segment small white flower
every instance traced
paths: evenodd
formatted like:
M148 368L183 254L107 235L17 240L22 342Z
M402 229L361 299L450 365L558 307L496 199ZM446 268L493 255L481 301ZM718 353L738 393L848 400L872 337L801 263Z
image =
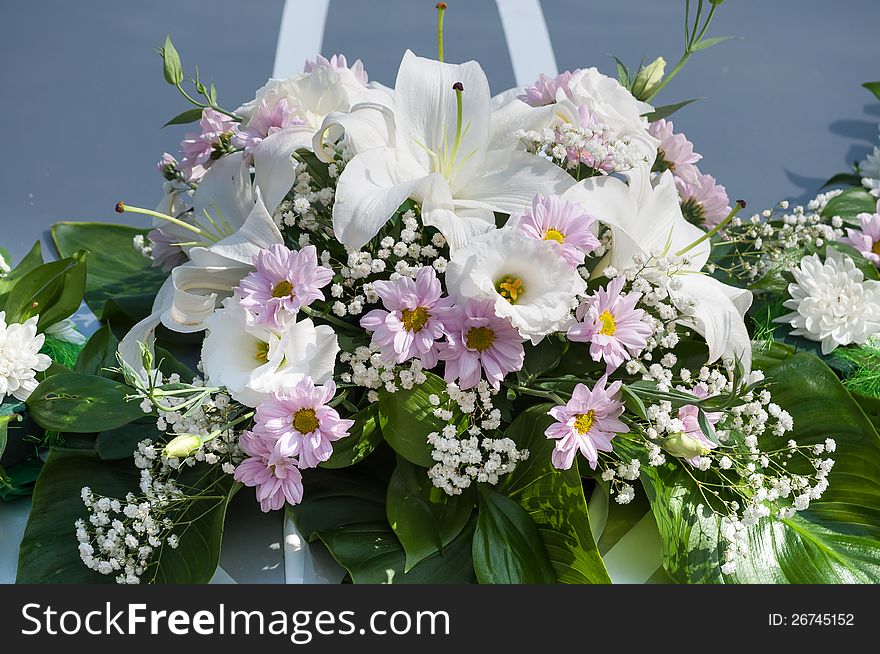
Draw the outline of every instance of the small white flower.
M7 325L5 311L0 311L0 403L9 394L22 401L26 400L37 386L36 373L47 369L53 363L48 355L38 353L44 342L44 336L37 333L37 316L30 317L24 324L14 323Z

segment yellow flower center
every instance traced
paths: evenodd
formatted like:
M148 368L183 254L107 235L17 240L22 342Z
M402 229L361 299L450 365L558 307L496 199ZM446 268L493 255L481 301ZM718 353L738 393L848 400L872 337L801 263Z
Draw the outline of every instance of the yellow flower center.
M520 296L524 295L526 290L521 278L511 275L506 275L497 281L495 287L497 292L506 300L512 304L516 304Z
M872 251L875 254L880 255L880 241L878 241L873 244Z
M564 243L565 238L563 233L555 228L551 228L546 231L544 235L544 240L550 240L555 241L561 244Z
M293 291L293 287L291 283L286 280L281 280L272 290L272 298L281 298L291 296Z
M426 308L420 306L414 309L402 309L402 322L406 330L415 333L419 332L427 324L430 315Z
M256 360L264 363L268 362L269 347L268 343L262 341L258 341L255 348L255 356L254 354Z
M610 336L614 335L616 331L616 323L612 314L607 309L599 315L599 320L602 325L598 333L603 335Z
M493 344L496 337L495 333L491 328L485 327L476 327L468 330L465 337L465 342L468 348L482 352L490 348Z
M315 411L311 408L303 408L295 412L292 422L294 428L301 434L308 434L315 431L319 428L319 423Z
M577 415L574 422L574 428L582 435L586 435L591 428L595 420L595 413L592 409L586 413Z

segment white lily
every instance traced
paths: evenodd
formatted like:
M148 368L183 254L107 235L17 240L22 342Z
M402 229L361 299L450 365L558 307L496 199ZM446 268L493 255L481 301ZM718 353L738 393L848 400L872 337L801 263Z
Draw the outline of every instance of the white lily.
M564 196L567 200L579 202L612 230L612 245L610 253L596 268L598 274L608 265L622 271L634 267L634 255L640 255L646 260L659 251L665 256L679 255L688 257L688 268L669 271L681 282L675 296L693 304L693 313L679 320L681 324L691 327L705 338L709 349L709 362L724 358L738 358L748 370L751 364L751 349L750 338L744 322L744 316L752 301L751 291L728 286L702 272L711 252L711 244L704 231L684 219L671 173L665 172L654 184L645 181L646 177L634 171L628 184L614 177L590 178L571 188Z
M567 173L546 160L526 152L493 149L492 108L486 76L477 62L454 65L421 58L408 51L401 62L396 82L393 110L394 133L385 147L372 147L356 154L346 166L339 179L333 213L334 230L338 240L349 248L359 249L374 236L408 197L420 203L424 224L438 227L453 248L463 246L472 235L494 229L494 212L514 213L526 207L537 193L561 193L574 182ZM360 136L357 125L346 125L347 135L356 141Z

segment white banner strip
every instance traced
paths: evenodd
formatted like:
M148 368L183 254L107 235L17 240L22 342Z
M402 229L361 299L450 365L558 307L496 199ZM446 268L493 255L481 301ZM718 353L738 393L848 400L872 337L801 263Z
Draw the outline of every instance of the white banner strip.
M272 76L276 78L285 78L302 72L304 63L307 58L313 58L321 52L325 25L330 0L286 0L283 10Z
M510 55L516 83L521 87L530 86L542 72L551 77L556 75L558 71L552 44L542 9L539 0L496 0Z

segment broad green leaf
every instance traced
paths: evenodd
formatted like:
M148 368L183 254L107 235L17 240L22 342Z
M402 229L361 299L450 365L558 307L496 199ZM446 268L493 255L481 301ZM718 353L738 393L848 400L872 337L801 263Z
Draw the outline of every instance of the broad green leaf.
M377 407L374 403L349 417L355 421L349 435L333 444L333 452L330 458L319 465L324 468L341 468L353 465L368 456L382 441L382 433L379 429Z
M829 200L822 212L822 216L828 218L839 216L843 218L854 219L858 214L863 212L872 213L876 212L877 199L866 190L860 187L856 188L847 188L838 195Z
M4 295L10 291L19 279L35 268L43 264L40 241L37 241L31 249L19 263L5 276L0 279L0 296Z
M163 60L163 74L166 82L174 86L179 85L183 79L183 75L181 63L178 53L172 43L169 34L160 50L160 54Z
M774 401L792 414L795 430L782 439L792 438L802 444L822 443L828 437L836 439L835 465L828 478L830 485L820 500L813 501L808 509L786 519L770 517L747 529L748 552L737 560L737 571L730 576L720 572L719 523L699 500L700 494L689 474L672 462L656 468L644 467L642 479L656 518L663 545L664 567L676 581L742 583L880 583L880 438L873 425L834 374L823 362L810 354L798 354L766 371ZM779 447L779 437L767 436L761 445Z
M611 583L593 537L582 482L576 467L565 471L558 470L550 463L554 442L547 439L544 432L553 420L546 412L552 405L544 404L531 407L519 415L507 430L506 435L517 443L517 447L529 449L530 456L526 461L518 463L514 471L503 478L498 490L522 506L537 526L559 583Z
M556 573L543 543L537 526L525 509L513 500L506 497L485 484L478 485L480 499L477 525L473 540L473 565L479 584L548 584L557 582Z
M43 466L43 462L38 456L33 455L8 467L4 470L0 467L0 499L7 501L18 497L31 495L35 481L38 477Z
M27 273L17 282L8 295L5 308L7 322L22 322L39 313L38 328L42 330L71 315L77 310L82 302L86 276L86 268L83 251L77 251L70 257L38 266Z
M409 390L401 389L392 394L380 388L378 407L380 427L384 438L396 452L411 462L424 467L432 467L435 462L431 456L431 447L426 440L429 433L441 431L447 423L433 414L435 407L428 401L431 394L443 396L447 385L442 379L431 373L426 373L427 381Z
M114 583L114 575L102 576L88 569L80 560L74 524L78 518L86 518L87 514L80 497L81 487L88 485L95 493L123 500L127 492L138 491L139 472L130 461L109 462L100 460L94 452L88 449L52 448L34 489L33 504L20 550L17 583ZM163 547L157 563L142 576L143 582L172 583L207 583L214 574L219 558L225 511L233 483L230 476L216 469L206 475L203 467L199 466L186 473L194 479L201 477L202 481L192 491L214 499L196 500L180 520L193 522L177 531L181 541L176 549Z
M199 107L186 110L177 115L164 124L163 127L174 125L187 124L200 120L202 115L203 109Z
M516 373L521 384L526 385L541 376L546 375L558 366L565 352L567 343L554 335L544 338L538 345L525 344L525 356L523 368Z
M93 333L81 351L75 364L74 371L82 374L98 376L105 376L109 375L103 369L117 366L116 353L118 341L107 324Z
M694 98L675 103L656 107L653 112L646 114L647 119L652 123L661 119L667 118L682 108L692 103L705 98Z
M472 493L468 492L455 496L450 496L432 484L425 469L398 457L398 464L389 482L386 500L386 510L388 522L406 552L405 572L409 571L413 566L432 554L443 550L462 530L469 521L474 505Z
M70 256L75 251L82 249L90 252L85 297L86 302L96 315L101 316L104 305L108 299L119 296L148 295L154 297L167 275L157 268L153 268L150 261L133 248L133 236L146 234L147 230L121 225L94 223L61 222L53 225L51 231L56 248L62 257Z
M385 522L366 522L333 530L319 532L318 537L327 547L338 564L346 569L355 583L366 584L464 584L473 583L475 579L471 551L475 522L471 521L466 527L443 551L432 554L408 571L404 572L405 554L397 538Z
M63 372L48 378L39 384L27 401L28 413L43 429L76 433L92 433L118 428L144 415L137 401L128 401L124 398L133 390L129 387L103 377L70 372Z
M880 100L880 81L875 82L867 82L862 84L862 86L874 94L877 99Z
M156 424L156 418L152 416L146 416L118 428L100 432L96 435L95 450L98 456L104 460L116 460L130 458L137 448L137 444L145 439L156 439L160 436Z
M857 187L861 187L861 176L851 173L840 173L831 177L823 184L821 188L825 188L829 186L835 186L840 185Z

